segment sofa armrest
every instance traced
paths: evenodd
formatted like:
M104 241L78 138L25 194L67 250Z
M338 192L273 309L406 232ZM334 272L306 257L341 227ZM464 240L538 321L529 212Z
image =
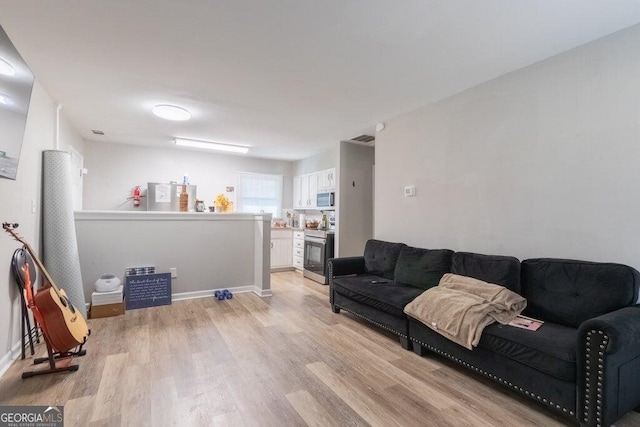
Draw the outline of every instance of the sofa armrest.
M640 305L623 308L583 322L578 329L577 354L577 401L578 421L584 426L609 426L640 403L640 377L636 374L640 369Z
M341 309L334 305L335 297L334 285L333 284L334 277L340 276L364 274L366 271L364 256L358 256L356 257L352 257L332 258L327 261L328 274L329 278L329 299L334 313L338 313Z
M580 325L578 335L580 338L580 342L584 342L589 331L601 331L609 338L605 350L607 354L610 354L618 352L629 346L636 345L640 345L640 305L629 306L586 321Z
M364 274L366 271L364 257L362 256L355 257L332 258L328 260L329 276L331 277L357 274Z

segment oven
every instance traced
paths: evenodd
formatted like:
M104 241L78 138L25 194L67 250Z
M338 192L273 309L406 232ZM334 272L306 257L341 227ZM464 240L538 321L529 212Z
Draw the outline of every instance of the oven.
M334 257L334 233L330 231L320 230L304 230L304 253L303 264L304 268L303 273L304 276L322 284L328 284L327 260Z

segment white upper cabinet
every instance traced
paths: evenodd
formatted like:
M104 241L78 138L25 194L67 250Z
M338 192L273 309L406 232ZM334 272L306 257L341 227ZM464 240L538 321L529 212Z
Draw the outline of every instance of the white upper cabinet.
M294 209L302 209L304 208L301 190L302 190L301 184L302 176L294 176L293 181L293 205Z
M293 193L294 209L315 209L317 202L318 182L316 173L297 176L295 176L293 180Z
M335 168L325 170L293 177L293 201L294 209L313 209L317 208L317 194L320 193L335 191Z
M329 169L317 172L318 186L318 193L325 192L330 192L335 190L335 168Z
M308 208L312 209L317 207L318 180L318 177L316 173L308 174L309 186L309 203Z

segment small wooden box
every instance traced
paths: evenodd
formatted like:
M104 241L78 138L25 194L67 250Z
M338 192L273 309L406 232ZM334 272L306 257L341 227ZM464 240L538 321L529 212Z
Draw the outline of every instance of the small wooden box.
M102 305L98 305L96 306L92 305L90 309L89 318L94 319L98 318L111 317L121 315L123 315L125 311L125 305L123 301L122 303L118 303Z

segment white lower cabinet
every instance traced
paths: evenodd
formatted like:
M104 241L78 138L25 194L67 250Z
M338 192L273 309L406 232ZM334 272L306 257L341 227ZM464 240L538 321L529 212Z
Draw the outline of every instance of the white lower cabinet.
M292 230L280 230L272 229L271 238L271 264L270 262L271 269L291 268L293 264L292 235Z
M303 263L304 255L304 231L293 231L293 266L297 269L302 270L304 266L304 261Z

